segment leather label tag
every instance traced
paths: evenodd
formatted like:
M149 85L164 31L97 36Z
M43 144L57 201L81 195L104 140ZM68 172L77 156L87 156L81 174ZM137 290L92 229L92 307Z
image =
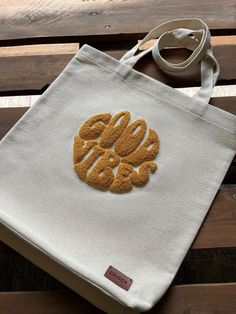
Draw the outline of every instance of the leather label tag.
M104 275L107 278L125 290L127 290L128 291L133 281L133 280L118 270L112 266L110 265Z

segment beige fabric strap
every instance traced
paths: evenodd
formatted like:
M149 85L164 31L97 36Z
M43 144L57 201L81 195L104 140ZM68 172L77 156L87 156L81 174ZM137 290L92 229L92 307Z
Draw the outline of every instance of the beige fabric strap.
M201 88L198 93L193 96L195 98L208 103L211 96L213 88L216 83L220 70L219 65L212 52L210 40L211 38L209 30L206 24L201 19L181 19L177 20L174 20L160 25L155 28L140 42L136 45L121 58L121 62L133 67L138 60L151 51L154 59L157 64L163 71L168 73L185 71L191 66L201 61ZM192 53L189 58L182 62L177 64L170 63L161 56L160 51L165 48L170 48L172 47L183 47L192 51ZM136 55L135 54L140 46L149 40L154 38L158 38L154 45L148 49Z

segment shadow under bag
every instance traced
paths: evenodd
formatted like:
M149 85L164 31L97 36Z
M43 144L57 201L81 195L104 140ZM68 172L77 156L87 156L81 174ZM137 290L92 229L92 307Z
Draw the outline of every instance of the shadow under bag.
M149 310L157 303L170 285L184 257L199 229L215 195L235 154L236 144L236 117L208 103L219 73L219 66L211 50L209 28L199 19L182 19L168 22L155 28L138 44L124 55L119 61L88 45L84 45L49 88L0 142L0 216L1 220L0 239L95 305L107 313L135 313ZM183 71L201 61L201 87L198 93L192 97L186 95L133 69L136 62L150 51L158 67L169 74ZM169 47L184 47L192 51L190 57L182 63L172 64L161 57L160 50ZM138 53L139 46L153 38L159 38L150 49Z

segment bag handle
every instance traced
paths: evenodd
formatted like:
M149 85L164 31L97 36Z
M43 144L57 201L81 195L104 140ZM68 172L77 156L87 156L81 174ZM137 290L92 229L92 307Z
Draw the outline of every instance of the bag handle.
M162 71L170 73L185 71L191 66L201 61L201 88L193 97L201 101L208 103L212 94L213 88L216 83L220 70L219 65L213 54L211 47L210 40L211 39L210 32L207 25L201 19L180 19L167 22L158 26L149 32L146 37L125 54L119 61L133 67L138 60L151 51L152 51L152 55L155 61ZM164 59L160 54L161 50L168 47L182 47L193 51L189 58L182 62L177 64L174 64ZM136 55L135 54L138 50L140 46L150 40L150 39L158 38L154 45Z

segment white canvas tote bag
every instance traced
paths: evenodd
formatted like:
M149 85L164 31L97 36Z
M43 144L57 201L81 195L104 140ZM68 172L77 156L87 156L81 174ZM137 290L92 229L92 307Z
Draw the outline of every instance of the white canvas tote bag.
M211 51L209 30L203 22L197 19L184 19L165 23L154 29L119 61L88 45L84 45L50 87L9 132L0 143L0 212L1 221L0 239L70 287L98 307L108 313L129 313L149 310L164 294L174 277L202 222L234 156L236 145L236 118L231 114L212 106L208 102L219 73L219 66ZM154 60L161 69L170 73L182 71L201 61L201 89L196 95L190 97L133 69L134 64L148 52L152 53ZM159 52L164 48L175 46L192 50L191 57L179 64L172 64L163 59ZM151 38L159 38L151 48L138 53L139 46Z

